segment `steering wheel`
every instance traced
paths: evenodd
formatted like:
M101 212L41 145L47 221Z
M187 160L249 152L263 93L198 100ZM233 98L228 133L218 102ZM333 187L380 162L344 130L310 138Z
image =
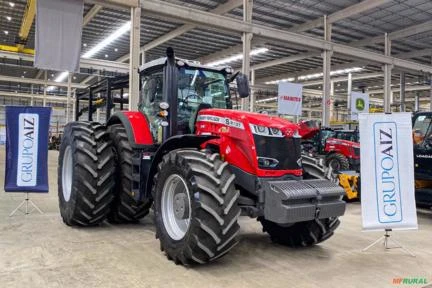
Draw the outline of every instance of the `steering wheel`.
M191 94L187 95L183 100L182 98L182 102L186 105L188 104L188 99L192 97L198 98L197 99L201 102L203 101L203 97L197 94Z

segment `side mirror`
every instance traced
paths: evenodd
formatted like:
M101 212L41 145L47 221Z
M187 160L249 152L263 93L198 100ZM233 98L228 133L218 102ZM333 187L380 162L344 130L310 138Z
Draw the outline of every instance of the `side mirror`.
M245 98L249 96L250 94L250 88L248 79L246 75L241 73L238 73L237 77L236 75L237 90L240 97L241 98Z

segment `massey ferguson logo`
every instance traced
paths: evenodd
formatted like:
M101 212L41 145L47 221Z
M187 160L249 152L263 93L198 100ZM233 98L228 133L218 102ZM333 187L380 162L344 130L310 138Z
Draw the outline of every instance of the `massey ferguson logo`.
M375 160L376 178L376 191L377 203L379 222L382 223L402 222L402 208L399 178L399 171L397 137L396 131L397 131L396 123L392 122L386 123L375 123L374 127L375 145Z
M18 137L18 157L17 161L18 165L17 172L17 186L36 186L38 149L38 140L39 118L39 114L24 113L19 114Z

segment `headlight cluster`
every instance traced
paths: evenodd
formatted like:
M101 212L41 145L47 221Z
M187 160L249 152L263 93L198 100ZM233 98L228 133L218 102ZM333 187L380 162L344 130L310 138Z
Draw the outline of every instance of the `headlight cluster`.
M284 135L282 133L282 131L276 128L272 128L258 125L252 124L250 124L250 128L253 134L264 136L275 137L284 137Z

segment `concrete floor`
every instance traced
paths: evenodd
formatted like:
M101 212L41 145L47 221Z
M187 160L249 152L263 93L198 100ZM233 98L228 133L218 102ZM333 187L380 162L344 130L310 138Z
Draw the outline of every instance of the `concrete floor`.
M169 262L159 248L159 243L154 236L154 227L150 217L145 218L141 224L117 226L106 224L100 227L81 229L68 227L62 223L58 209L56 175L58 153L50 150L49 157L50 193L41 195L31 194L31 199L46 213L42 215L16 216L7 216L24 198L24 194L12 194L3 192L5 151L1 147L0 152L0 272L0 287L176 287L222 287L226 288L257 287L398 287L391 282L396 277L421 277L432 283L432 213L425 211L419 212L419 230L393 233L397 239L416 254L416 259L398 249L386 251L380 245L367 252L360 252L363 248L383 234L379 232L361 232L360 204L348 204L346 215L341 218L341 226L331 239L315 247L295 250L272 244L267 235L262 233L260 225L253 219L241 218L240 244L225 257L209 265L187 268Z

